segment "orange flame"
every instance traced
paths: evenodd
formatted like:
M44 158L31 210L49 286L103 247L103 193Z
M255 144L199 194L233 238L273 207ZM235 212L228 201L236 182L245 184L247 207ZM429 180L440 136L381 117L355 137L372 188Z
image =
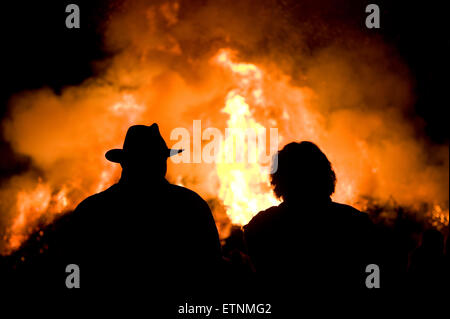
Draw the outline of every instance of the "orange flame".
M58 193L52 195L51 187L39 181L38 186L29 192L21 191L17 194L17 207L18 215L14 220L10 229L9 245L9 249L13 250L18 248L21 244L29 235L33 230L33 225L35 225L41 217L46 217L51 220L55 214L58 214L66 210L69 205L67 197L67 190L64 186Z

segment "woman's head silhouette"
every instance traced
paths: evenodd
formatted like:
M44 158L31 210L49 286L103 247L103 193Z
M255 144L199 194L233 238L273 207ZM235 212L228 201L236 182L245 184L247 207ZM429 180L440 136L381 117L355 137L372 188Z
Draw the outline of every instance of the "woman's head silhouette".
M274 191L277 196L285 201L315 201L328 200L335 190L336 176L328 159L324 153L312 142L304 141L299 143L293 142L286 145L277 155L278 167L276 171L271 174L271 183L274 187Z

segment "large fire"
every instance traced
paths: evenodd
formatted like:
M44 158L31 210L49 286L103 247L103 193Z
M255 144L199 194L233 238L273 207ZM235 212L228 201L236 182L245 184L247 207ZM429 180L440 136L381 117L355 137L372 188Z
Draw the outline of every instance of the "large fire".
M434 145L432 149L423 141L417 140L413 126L401 113L412 104L411 87L402 65L389 55L382 45L367 43L362 47L331 46L312 57L296 50L283 52L302 39L286 31L286 25L275 26L277 11L271 12L269 21L253 19L238 5L230 2L210 4L192 12L182 6L137 1L117 13L109 22L104 42L117 53L102 74L78 86L64 88L60 94L44 89L19 94L11 99L11 115L3 124L5 137L16 151L31 158L33 164L29 171L10 179L0 190L0 254L8 254L18 248L38 226L50 223L57 215L73 210L83 198L103 190L118 180L121 167L107 162L103 155L109 148L121 147L126 130L130 125L159 123L162 133L169 146L175 143L168 138L171 130L177 127L191 128L194 120L202 120L208 127L250 129L256 132L265 130L268 139L270 128L278 128L278 148L291 141L308 140L315 142L328 156L337 174L337 188L333 199L364 209L367 198L383 202L394 200L396 204L414 209L423 206L435 225L448 225L448 147ZM228 223L244 225L259 211L279 203L271 191L269 180L269 164L219 161L213 165L203 163L175 164L169 161L168 180L195 190L205 199L220 204L213 207L216 221L229 219ZM222 160L230 154L241 155L233 148L232 135L221 146L218 156ZM267 143L258 144L257 155L269 156L275 152ZM266 32L278 32L286 37L281 41ZM247 142L241 151L247 153L250 146ZM226 237L226 232L218 222L219 231ZM267 47L281 49L266 52ZM178 15L182 7L188 12Z

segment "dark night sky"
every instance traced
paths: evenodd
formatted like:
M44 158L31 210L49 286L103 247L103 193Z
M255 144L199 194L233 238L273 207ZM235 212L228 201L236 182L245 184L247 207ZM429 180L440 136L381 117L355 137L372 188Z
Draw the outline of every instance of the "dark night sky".
M102 40L99 22L105 20L109 1L79 0L69 1L47 0L45 1L14 1L2 3L2 15L0 19L3 45L2 50L1 68L3 77L1 94L0 118L8 115L6 105L10 95L26 89L35 89L48 85L57 92L66 85L74 85L93 75L94 69L91 61L104 59L107 55L102 49ZM385 42L395 47L410 69L416 81L415 92L416 98L415 113L423 119L426 133L431 140L437 143L448 143L447 117L443 115L448 105L446 95L448 80L449 33L447 32L445 11L438 2L384 1L339 1L335 0L323 1L318 12L316 1L302 1L302 6L297 6L290 1L280 1L295 9L299 7L307 11L310 4L314 13L324 20L354 28L362 27L366 14L363 10L368 3L377 3L381 9L381 30L364 30L382 37ZM5 177L18 172L27 166L27 159L13 156L10 147L0 138L0 176ZM66 17L65 6L70 3L77 3L81 9L81 29L66 29L64 22Z

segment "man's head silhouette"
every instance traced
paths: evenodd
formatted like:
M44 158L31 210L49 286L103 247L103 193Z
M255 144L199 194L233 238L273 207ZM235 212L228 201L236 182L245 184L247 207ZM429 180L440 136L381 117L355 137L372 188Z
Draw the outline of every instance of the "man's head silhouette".
M289 143L277 154L278 168L271 176L271 183L274 187L274 191L277 196L288 202L295 202L299 201L306 202L315 202L328 200L335 189L336 177L331 165L325 154L312 142L303 141L299 143L295 142Z
M108 151L105 156L108 160L116 163L120 163L123 169L122 177L129 181L139 181L149 179L163 179L167 170L167 158L173 155L180 153L182 150L169 149L161 135L157 124L153 123L151 126L139 125L132 126L128 129L122 149L113 149Z

